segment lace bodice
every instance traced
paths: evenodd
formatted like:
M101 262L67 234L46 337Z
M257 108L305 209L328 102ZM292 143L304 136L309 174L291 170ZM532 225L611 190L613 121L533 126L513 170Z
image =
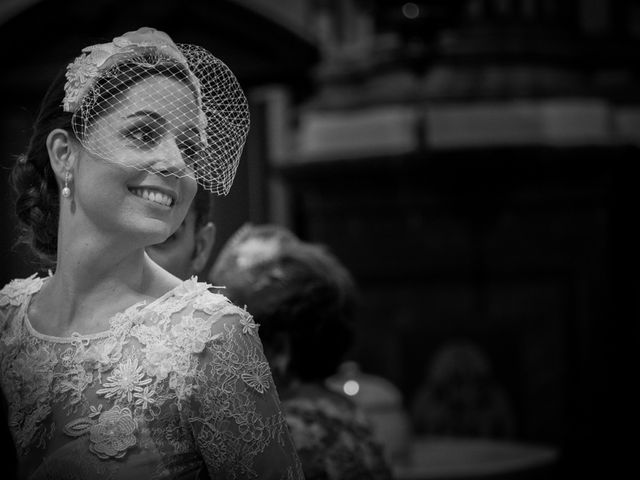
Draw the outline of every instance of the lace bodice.
M13 281L0 291L0 369L2 389L7 399L9 414L8 422L18 453L21 476L25 478L160 479L192 478L207 471L211 479L302 479L302 474L257 332L257 326L247 312L234 306L222 295L210 293L207 284L190 279L153 302L136 304L111 318L109 331L91 335L75 334L68 338L47 336L34 330L27 316L29 301L46 280L35 276Z

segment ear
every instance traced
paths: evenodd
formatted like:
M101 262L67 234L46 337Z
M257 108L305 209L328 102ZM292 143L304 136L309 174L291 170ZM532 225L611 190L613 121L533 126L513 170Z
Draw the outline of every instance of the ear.
M215 225L211 222L208 223L196 231L195 238L195 247L193 257L191 263L192 271L199 274L204 268L209 258L215 239Z
M52 168L61 184L64 181L65 173L73 170L76 160L76 145L70 133L63 129L53 129L47 137L46 144L49 157Z

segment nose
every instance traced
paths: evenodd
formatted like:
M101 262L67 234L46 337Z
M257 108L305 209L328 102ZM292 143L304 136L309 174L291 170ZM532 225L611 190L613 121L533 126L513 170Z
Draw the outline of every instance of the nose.
M157 148L155 154L157 160L154 166L155 170L165 175L177 175L181 174L187 170L187 166L185 162L181 151L179 148L175 137L171 137L165 139Z

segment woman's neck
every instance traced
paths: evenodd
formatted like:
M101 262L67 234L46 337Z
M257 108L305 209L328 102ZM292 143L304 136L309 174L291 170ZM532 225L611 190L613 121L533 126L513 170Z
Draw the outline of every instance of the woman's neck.
M57 267L55 273L45 284L30 306L29 316L35 328L43 333L62 336L75 331L82 333L94 333L108 328L108 320L115 314L140 301L153 299L158 294L151 268L152 263L142 248L124 251L123 245L108 245L94 241L89 241L85 237L82 241L66 242L59 247Z
M118 248L96 248L95 244L91 246L87 244L77 248L64 248L59 251L57 262L56 274L75 294L82 295L88 294L93 291L108 288L114 284L128 287L137 291L142 290L145 280L145 272L146 260L143 247L129 252L124 252Z

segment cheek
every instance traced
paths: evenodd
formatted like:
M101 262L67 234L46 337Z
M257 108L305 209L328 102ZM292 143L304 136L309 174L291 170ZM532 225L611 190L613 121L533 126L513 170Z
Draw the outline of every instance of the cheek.
M123 181L118 171L112 168L102 168L109 165L102 165L95 161L91 168L84 168L74 180L74 186L81 202L108 202L107 205L113 205L117 203L124 193ZM102 203L102 209L106 206ZM103 164L106 162L101 160Z
M181 208L182 218L186 217L186 216L196 194L197 186L195 180L189 177L185 177L180 180L181 186L182 199L181 204Z
M187 199L190 205L196 193L197 189L197 183L193 177L189 176L190 177L183 177L181 180L183 190L185 194L185 199Z

